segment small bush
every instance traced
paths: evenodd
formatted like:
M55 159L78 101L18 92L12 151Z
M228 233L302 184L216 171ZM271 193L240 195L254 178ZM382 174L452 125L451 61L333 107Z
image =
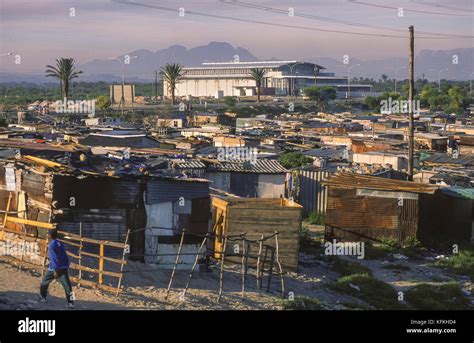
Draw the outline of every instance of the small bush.
M371 243L373 242L366 243L366 250L365 257L368 259L379 259L383 258L388 254L401 254L414 259L420 258L420 256L428 250L414 237L408 237L403 246L399 244L397 239L393 238L382 238L379 243Z
M312 159L306 156L299 152L287 152L282 154L278 157L278 161L282 164L282 166L288 169L304 166L312 162Z
M314 211L310 213L307 219L307 221L309 224L316 225L324 225L325 223L325 214L320 212Z
M352 275L346 276L339 278L335 284L328 286L333 290L341 292L360 299L371 305L375 308L381 310L389 310L406 309L406 306L398 301L397 296L398 296L396 290L388 284L372 277L368 274L354 274ZM355 289L357 286L359 290Z
M441 285L420 284L407 291L405 295L405 300L411 305L417 309L422 310L466 310L471 308L469 305L469 301L464 295L458 283L456 282L449 282L449 283Z
M448 270L457 274L469 276L474 281L474 252L471 250L461 250L459 253L448 258L442 259L436 262L436 266L444 268Z
M285 299L281 301L281 305L284 310L303 310L308 311L319 310L323 310L324 306L322 302L318 299L304 296L296 296L293 300Z
M388 254L394 251L394 248L388 245L382 244L375 244L368 242L370 243L366 243L365 248L365 258L370 260L375 259L381 259L385 257Z
M411 236L406 239L405 243L401 249L400 248L400 253L408 257L415 259L420 258L420 255L423 255L427 250L416 237L412 236Z

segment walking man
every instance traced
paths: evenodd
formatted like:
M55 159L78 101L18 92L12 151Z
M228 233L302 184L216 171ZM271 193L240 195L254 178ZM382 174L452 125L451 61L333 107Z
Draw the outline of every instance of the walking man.
M39 302L46 302L48 288L50 283L55 279L61 284L65 291L67 301L66 306L68 308L74 308L74 297L70 280L68 275L69 261L66 251L62 243L57 238L57 229L48 230L48 236L50 240L49 247L49 256L50 262L49 267L44 276L40 286L40 291Z

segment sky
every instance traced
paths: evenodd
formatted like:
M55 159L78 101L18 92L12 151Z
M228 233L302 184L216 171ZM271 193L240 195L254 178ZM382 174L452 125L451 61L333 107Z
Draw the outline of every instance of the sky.
M474 36L474 0L277 0L119 0L0 0L0 55L11 52L21 57L21 64L15 64L12 56L0 56L0 71L24 72L43 70L46 64L53 64L56 57L74 57L81 64L97 58L102 59L140 49L155 51L177 44L190 48L214 41L225 41L237 47L244 47L260 59L275 57L283 59L306 59L320 57L342 58L346 55L364 60L406 56L408 44L407 33L409 25L414 25L417 37L415 47L417 52L423 49L439 50L474 47L474 39L469 37L451 37L438 35ZM349 32L382 35L386 36L353 35ZM264 7L249 8L249 3ZM184 15L180 17L179 8L184 9ZM341 31L346 33L330 32L318 30ZM400 12L399 8L403 8L403 17Z

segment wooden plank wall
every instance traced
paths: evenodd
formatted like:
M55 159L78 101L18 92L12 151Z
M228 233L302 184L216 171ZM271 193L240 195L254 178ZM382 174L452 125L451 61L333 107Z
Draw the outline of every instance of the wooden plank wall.
M288 207L270 204L266 205L260 205L256 202L254 203L233 205L227 206L227 218L225 231L227 235L231 235L247 233L247 238L254 240L260 239L261 235L270 236L277 230L279 233L278 239L279 241L280 257L284 271L297 271L298 265L299 243L299 239L301 224L301 207ZM239 242L228 242L228 251L234 250L234 245L238 244L241 250L243 245ZM264 243L275 247L275 240L274 237ZM257 255L259 250L255 250L250 253Z

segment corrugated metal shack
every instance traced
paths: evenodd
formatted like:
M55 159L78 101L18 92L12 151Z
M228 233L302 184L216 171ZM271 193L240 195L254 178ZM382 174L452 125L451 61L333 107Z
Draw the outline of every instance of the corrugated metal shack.
M209 184L207 180L193 179L170 179L166 180L149 180L146 185L145 200L145 208L147 217L145 235L145 263L156 264L164 268L172 268L176 258L182 229L186 229L180 261L178 268L183 269L190 269L194 261L195 256L203 237L208 231L208 226L210 215L210 207Z
M422 196L420 204L420 240L432 244L436 244L440 242L460 244L462 242L474 242L474 188L448 187L443 187L432 196Z
M420 222L420 211L424 211L420 204L420 198L425 195L429 196L434 194L438 187L403 181L346 173L336 173L323 183L329 188L326 216L326 240L336 239L344 241L360 241L383 238L395 238L402 244L411 236L419 238L421 229L428 228Z
M298 204L283 198L279 199L264 199L224 197L212 196L212 224L213 230L216 235L215 245L215 249L218 253L222 251L222 235L238 235L246 233L246 238L253 240L261 239L261 235L268 236L272 235L278 230L280 256L281 262L284 270L291 271L297 271L298 267L299 241L301 222L301 213L302 207ZM239 244L240 252L242 248L240 242L236 241L228 245L226 251L235 249L235 244ZM256 254L258 252L254 251L250 253Z
M303 216L306 218L314 211L325 214L327 206L327 196L328 192L327 188L322 182L327 179L330 174L330 172L326 170L316 170L318 171L298 169L293 171L287 178L287 194L300 204L303 208Z
M220 161L216 160L212 163L209 163L206 173L206 178L213 182L211 187L243 197L270 198L276 198L285 195L285 181L287 170L276 160L258 159L254 161Z
M130 259L152 263L163 263L156 255L162 251L171 252L180 234L179 230L186 229L187 235L184 243L193 244L193 233L207 233L210 214L210 202L208 181L199 179L147 176L111 177L83 171L54 162L35 157L22 157L16 160L0 161L0 208L6 209L10 192L12 196L9 211L19 217L40 222L57 224L58 229L98 240L124 242L127 230L130 230ZM6 227L19 233L24 233L24 229L40 238L46 237L46 230L14 222L7 222ZM106 247L105 255L116 256L123 252L119 249ZM84 251L96 253L97 246L84 243ZM167 230L164 234L161 229Z

